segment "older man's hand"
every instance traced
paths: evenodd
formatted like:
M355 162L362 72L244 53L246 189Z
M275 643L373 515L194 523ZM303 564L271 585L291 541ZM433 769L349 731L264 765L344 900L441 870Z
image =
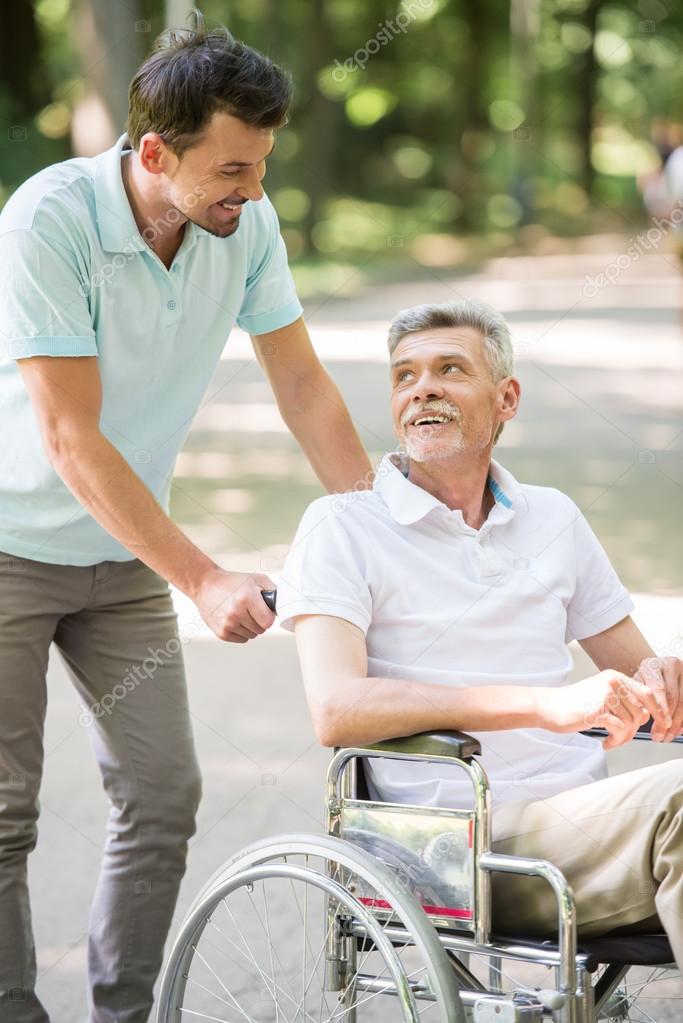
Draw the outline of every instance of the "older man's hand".
M667 728L661 714L653 717L652 740L668 742L683 732L683 661L675 657L649 657L642 661L633 677L646 685L665 700L671 716L671 724Z

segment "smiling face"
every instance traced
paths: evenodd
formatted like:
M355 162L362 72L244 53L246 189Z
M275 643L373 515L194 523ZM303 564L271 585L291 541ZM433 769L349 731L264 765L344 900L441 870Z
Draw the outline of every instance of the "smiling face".
M415 462L424 462L445 459L464 451L482 451L492 444L499 423L516 414L519 386L514 378L507 377L500 381L494 381L482 334L470 327L442 327L411 333L400 340L391 357L392 398L391 405L394 428L398 440Z
M255 128L224 112L215 112L197 143L185 150L180 158L156 134L150 133L141 139L141 156L146 144L157 149L148 168L160 175L159 190L161 199L183 216L216 236L227 237L237 230L241 213L246 202L260 200L264 194L261 184L266 168L265 163L275 144L273 129Z

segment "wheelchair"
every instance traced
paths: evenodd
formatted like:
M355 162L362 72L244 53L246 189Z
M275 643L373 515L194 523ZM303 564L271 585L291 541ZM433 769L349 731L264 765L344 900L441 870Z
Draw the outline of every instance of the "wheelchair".
M682 1021L683 990L667 937L664 933L578 939L573 892L561 872L548 861L497 854L491 848L491 804L487 777L477 758L481 748L474 738L458 731L423 734L335 751L328 769L326 796L327 834L286 834L258 841L236 854L215 873L196 898L176 938L162 976L156 1023L177 1023L193 1019L233 1023L381 1023L388 1020L437 1023L593 1023L597 1021ZM470 778L474 794L473 810L445 809L372 801L368 792L363 766L369 757L458 765ZM556 941L492 933L491 877L494 872L534 875L552 887L557 903ZM646 729L636 737L649 738Z

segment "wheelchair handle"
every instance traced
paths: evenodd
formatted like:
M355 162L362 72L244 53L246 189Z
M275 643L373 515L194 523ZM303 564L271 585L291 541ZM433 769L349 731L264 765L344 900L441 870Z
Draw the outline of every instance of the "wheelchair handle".
M261 590L261 594L264 601L272 612L276 613L276 603L277 589L271 590Z

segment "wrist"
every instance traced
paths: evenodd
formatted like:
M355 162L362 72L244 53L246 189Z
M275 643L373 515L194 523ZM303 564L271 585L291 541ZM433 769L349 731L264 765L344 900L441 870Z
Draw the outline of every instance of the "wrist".
M551 700L554 692L550 687L542 686L540 687L535 687L531 690L532 696L532 716L535 721L532 727L536 727L552 731L557 731L557 725L551 713Z
M215 571L222 571L218 565L209 557L196 548L196 554L187 561L182 579L177 584L179 589L183 592L192 600L196 602L209 575Z

